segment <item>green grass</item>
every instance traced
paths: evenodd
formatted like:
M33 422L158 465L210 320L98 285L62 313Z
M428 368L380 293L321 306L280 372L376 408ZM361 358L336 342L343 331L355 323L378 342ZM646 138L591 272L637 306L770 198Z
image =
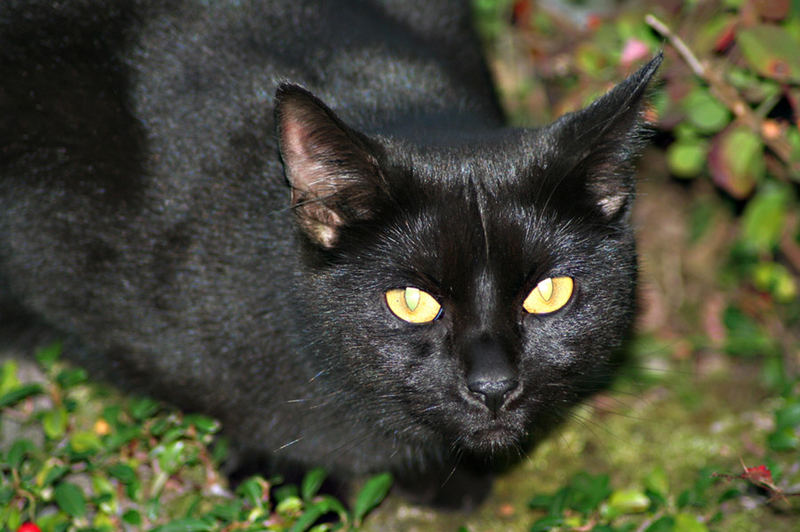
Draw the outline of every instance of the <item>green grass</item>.
M34 522L45 532L76 530L95 531L138 530L170 531L257 530L289 531L346 529L359 526L364 518L387 494L392 477L381 474L365 482L350 510L333 497L318 493L326 474L318 468L309 472L299 487L256 476L243 481L233 493L217 469L225 454L224 440L214 439L221 425L206 416L182 414L148 398L122 397L100 385L87 383L85 372L58 362L59 347L54 344L35 354L45 379L40 383L19 382L17 361L9 360L0 365L0 419L5 446L0 453L0 530L15 530L24 522Z

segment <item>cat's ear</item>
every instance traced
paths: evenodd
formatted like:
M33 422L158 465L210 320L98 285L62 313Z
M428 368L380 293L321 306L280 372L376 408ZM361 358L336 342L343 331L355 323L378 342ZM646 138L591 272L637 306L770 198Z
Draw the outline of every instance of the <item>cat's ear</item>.
M372 148L366 138L346 125L321 101L308 91L296 85L282 84L277 89L275 103L275 117L280 153L287 179L291 188L291 202L300 227L313 242L325 248L331 248L337 243L340 231L346 224L370 217L381 182L380 169Z
M636 72L583 110L563 116L551 126L561 153L571 153L569 174L575 178L584 180L585 188L604 217L611 219L626 211L634 194L633 163L643 146L645 125L642 116L645 97L649 83L662 61L660 53Z

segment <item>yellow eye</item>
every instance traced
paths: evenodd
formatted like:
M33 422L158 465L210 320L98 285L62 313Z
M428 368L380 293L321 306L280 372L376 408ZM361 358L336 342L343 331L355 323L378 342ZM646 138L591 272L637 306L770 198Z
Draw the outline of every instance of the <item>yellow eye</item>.
M428 293L415 287L405 287L407 288L394 289L387 291L385 295L389 308L398 318L411 323L426 323L434 320L439 316L441 309L441 305Z
M537 286L530 292L523 303L523 307L528 313L535 314L547 314L555 311L563 307L569 300L573 292L573 279L569 277L558 277L554 278L547 278L539 282Z

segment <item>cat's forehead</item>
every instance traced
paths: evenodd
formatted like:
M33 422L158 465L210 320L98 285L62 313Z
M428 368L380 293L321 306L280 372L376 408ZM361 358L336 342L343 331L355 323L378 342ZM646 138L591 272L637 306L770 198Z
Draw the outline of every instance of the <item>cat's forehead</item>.
M438 184L455 185L459 183L477 184L484 188L515 184L515 177L547 166L548 152L541 130L531 129L500 128L492 131L473 134L465 132L427 139L424 144L404 142L394 146L394 157L423 184Z
M410 261L409 270L420 267L440 279L460 279L452 284L463 284L480 272L493 271L495 278L517 282L580 254L590 252L594 241L603 237L593 217L584 206L586 198L580 187L566 178L550 154L553 150L540 130L502 130L493 135L464 139L444 145L430 144L420 148L408 144L396 155L398 163L389 177L395 192L392 235L386 240L394 244L391 252Z
M483 272L513 284L525 279L534 271L545 270L568 255L566 250L574 248L576 242L585 241L579 226L567 218L554 215L552 210L540 208L537 202L527 201L523 194L499 193L471 180L438 177L431 172L429 183L415 185L417 194L405 194L404 199L392 213L393 222L388 227L390 233L383 243L390 243L387 252L405 265L404 270L424 271L434 278L462 287L473 281Z
M546 130L506 128L475 136L464 135L445 143L429 143L422 146L407 144L396 146L393 154L394 162L388 175L389 185L401 197L407 198L411 208L418 206L436 211L433 215L458 224L499 224L504 226L515 225L529 232L533 218L567 219L574 220L583 206L584 198L581 181L568 178L569 171L564 169L564 157L558 157Z

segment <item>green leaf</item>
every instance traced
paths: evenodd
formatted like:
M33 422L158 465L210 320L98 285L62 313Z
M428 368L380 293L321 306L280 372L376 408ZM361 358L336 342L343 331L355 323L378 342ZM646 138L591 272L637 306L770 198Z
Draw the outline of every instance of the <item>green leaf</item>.
M697 479L691 489L681 492L677 499L677 507L682 508L688 506L693 506L702 507L707 505L706 492L711 485L715 482L714 469L710 466L701 468L697 475Z
M772 458L768 456L764 460L766 465L769 469L771 471L774 482L778 483L782 480L784 473L784 469L783 462ZM787 463L790 467L794 468L794 464Z
M545 494L537 494L529 500L528 504L529 508L534 509L539 509L548 510L552 503L554 496Z
M303 501L298 497L291 496L293 497L287 497L278 502L274 510L279 514L287 516L300 515L303 509Z
M534 523L529 530L532 532L549 532L557 529L564 524L564 518L558 515L548 515L534 522Z
M684 513L681 513L675 516L675 522L673 532L708 532L708 529L705 524L701 522L693 515Z
M800 427L800 402L794 402L781 408L775 412L776 427L780 429L786 427Z
M793 427L783 427L769 434L767 438L767 442L770 448L775 451L792 451L800 448L800 440Z
M333 497L328 495L322 495L318 497L321 504L325 504L329 512L334 512L338 514L341 520L346 520L348 511L347 509L340 501Z
M609 486L609 476L604 474L592 475L586 472L578 472L571 480L569 484L569 492L566 503L568 507L583 514L587 514L593 511L613 492Z
M10 503L15 494L15 489L10 485L0 485L0 508L5 507ZM2 523L2 519L0 519L0 523Z
M354 521L358 527L365 516L381 502L388 493L393 481L391 473L383 473L370 478L359 492L356 499L353 509Z
M41 394L43 390L42 386L38 384L33 383L31 384L24 384L0 396L0 408L5 408L16 404L26 398L35 395Z
M137 480L137 475L134 469L125 464L114 464L108 468L108 473L115 478L124 484L129 484Z
M48 486L63 478L70 470L69 466L53 464L49 464L37 474L37 484L42 487Z
M716 500L717 504L721 504L727 501L739 499L743 494L741 490L737 488L727 488Z
M115 404L113 405L104 406L101 417L109 423L112 427L118 428L122 423L120 419L121 414L122 410L120 405Z
M123 513L121 518L123 522L130 525L137 526L141 525L142 521L141 514L137 510L133 509L129 509Z
M301 487L301 496L304 501L309 501L316 495L325 479L327 474L322 468L314 468L307 473L303 479Z
M68 415L66 409L63 407L58 407L45 412L42 418L42 426L47 437L51 439L56 439L60 438L65 434L68 420Z
M217 464L223 463L229 454L230 443L226 437L217 435L214 439L211 451L211 456L214 463Z
M722 319L727 331L725 343L725 351L732 355L746 357L754 357L771 354L776 350L773 340L765 333L760 325L738 308L730 306L723 313Z
M764 76L783 82L800 82L800 55L798 51L800 43L780 26L769 24L764 24L738 30L736 39L744 57L752 69Z
M134 425L126 426L118 427L116 431L109 435L106 441L106 448L110 450L115 450L136 438L141 434L141 427Z
M0 366L0 397L4 396L7 393L20 386L19 378L17 377L18 365L14 360L8 360L1 365Z
M239 499L234 499L225 504L218 504L213 507L210 512L209 515L228 522L232 522L238 519L244 503Z
M550 499L550 504L548 508L548 513L551 515L562 515L567 504L570 493L570 488L567 486L560 489L553 494Z
M73 517L83 517L86 513L86 503L84 495L78 486L68 482L62 482L55 487L54 494L54 498L59 508L68 514Z
M289 530L289 532L303 532L307 530L321 517L326 513L328 513L327 505L323 504L312 504L307 506L305 510Z
M131 401L130 408L130 412L134 419L141 421L153 416L158 411L160 407L159 403L152 399L148 398L139 398Z
M667 162L671 173L677 177L686 178L691 178L695 177L701 173L706 165L708 154L708 144L700 139L691 139L689 140L679 140L670 144L667 150Z
M720 131L730 122L731 116L727 108L716 99L710 93L706 88L697 86L682 102L686 115L687 121L703 133L714 133Z
M12 444L6 456L6 463L13 469L18 469L22 463L25 456L35 451L36 447L29 439L19 439Z
M15 508L10 508L6 517L6 524L9 530L14 530L19 528L22 523L22 515L19 509Z
M51 367L60 356L62 351L62 342L55 342L37 350L35 354L36 359L41 365L47 369Z
M264 501L268 498L269 484L261 477L255 476L249 478L242 482L236 490L237 495L244 498L248 503L255 507L261 507L264 505Z
M60 371L56 378L57 383L63 388L70 388L78 384L85 382L88 378L86 370L79 368L72 368Z
M631 489L626 490L618 490L612 493L608 501L608 515L613 516L625 514L640 513L646 511L650 505L650 499L642 491Z
M798 291L797 284L792 274L786 267L781 264L769 261L757 264L753 269L752 274L753 283L759 290L770 293L777 302L784 303L791 303L797 299Z
M793 379L787 374L781 354L777 354L777 356L768 357L764 362L761 374L761 379L768 388L778 393L785 393L792 389L793 383Z
M665 470L661 467L656 467L645 477L644 482L645 488L659 495L664 496L668 495L669 491L669 482Z
M674 532L675 519L671 516L663 516L651 524L645 530L645 532Z
M741 238L745 246L756 252L768 252L776 248L782 234L790 204L792 203L792 193L791 188L771 183L761 189L758 193L748 204L744 212L742 220Z
M114 487L108 477L103 474L97 474L92 475L92 489L95 494L102 495L108 494L115 495L115 491Z
M149 432L163 441L162 435L173 427L173 420L166 417L160 417L153 420L152 424L150 425ZM152 417L152 415L146 416L147 418Z
M191 414L184 417L184 423L195 427L200 433L207 434L213 434L219 431L221 424L216 420L212 418L197 414Z
M73 451L80 454L89 453L94 453L103 448L102 440L93 432L84 431L75 433L70 438L70 446Z
M186 447L184 441L175 441L168 444L158 446L153 452L157 459L162 470L168 474L174 473L185 461L185 453Z

